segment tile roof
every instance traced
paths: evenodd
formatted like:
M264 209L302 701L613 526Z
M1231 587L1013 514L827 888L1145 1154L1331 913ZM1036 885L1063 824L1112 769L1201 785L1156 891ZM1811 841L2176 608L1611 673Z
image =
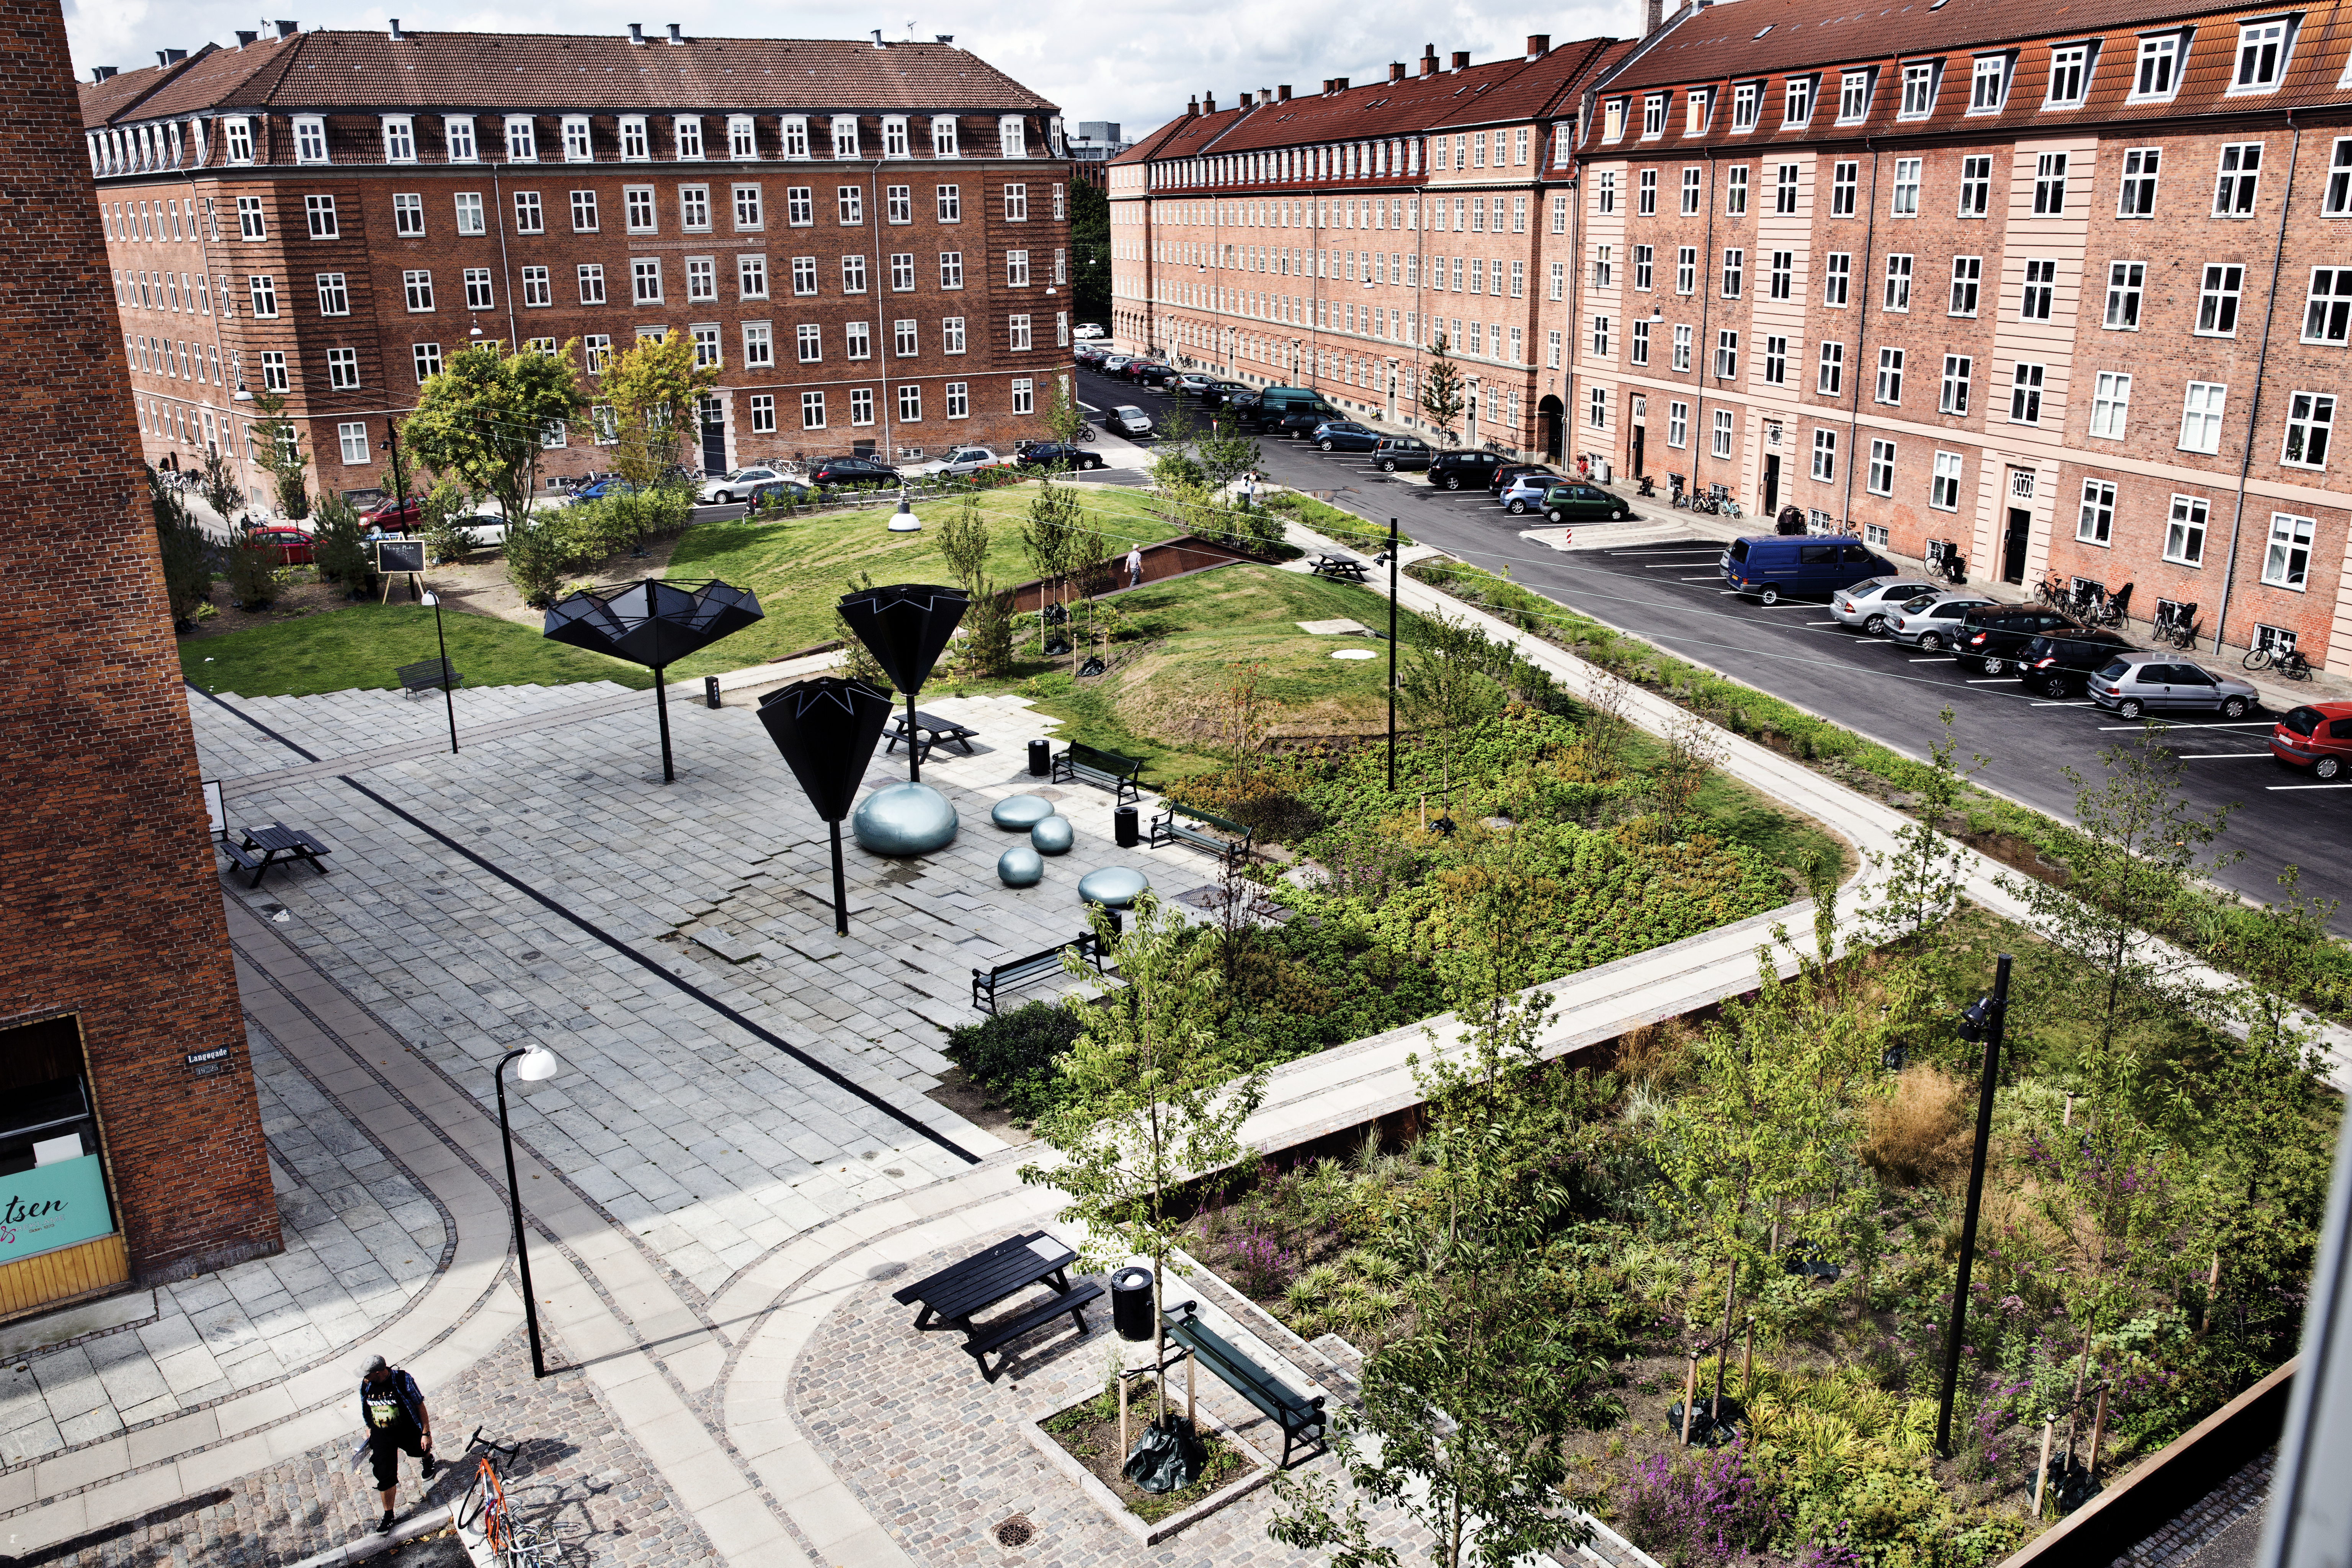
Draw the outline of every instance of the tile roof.
M955 110L1056 111L1056 107L976 56L951 44L856 40L690 37L678 46L658 37L636 46L623 37L410 31L399 40L381 32L320 30L205 54L169 67L147 68L80 88L86 126L221 109L348 110L525 109L541 112L614 110Z

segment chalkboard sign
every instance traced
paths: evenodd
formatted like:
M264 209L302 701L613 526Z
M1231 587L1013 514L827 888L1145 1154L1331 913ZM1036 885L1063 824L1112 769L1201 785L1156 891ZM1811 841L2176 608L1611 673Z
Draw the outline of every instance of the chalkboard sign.
M385 574L420 574L425 570L425 545L421 540L386 540L376 542L378 572Z

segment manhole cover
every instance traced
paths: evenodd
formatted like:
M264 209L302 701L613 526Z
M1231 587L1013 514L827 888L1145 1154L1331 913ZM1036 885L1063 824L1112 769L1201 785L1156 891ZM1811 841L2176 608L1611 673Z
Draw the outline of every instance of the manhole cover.
M1035 1531L1030 1521L1024 1515L1014 1515L998 1524L992 1532L1000 1545L1009 1548L1023 1546L1032 1540Z

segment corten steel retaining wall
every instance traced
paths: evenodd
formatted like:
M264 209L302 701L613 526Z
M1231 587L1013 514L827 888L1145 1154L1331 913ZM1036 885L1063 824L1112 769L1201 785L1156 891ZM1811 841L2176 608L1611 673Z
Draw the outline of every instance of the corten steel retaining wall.
M12 174L0 205L0 321L15 351L0 420L0 488L12 499L0 560L0 791L9 803L0 837L0 1025L78 1014L133 1279L174 1279L278 1249L281 1246L183 683L142 479L128 373L58 0L14 0L0 5L0 89L11 109L0 129L0 162ZM184 1054L229 1047L228 1069L198 1077Z

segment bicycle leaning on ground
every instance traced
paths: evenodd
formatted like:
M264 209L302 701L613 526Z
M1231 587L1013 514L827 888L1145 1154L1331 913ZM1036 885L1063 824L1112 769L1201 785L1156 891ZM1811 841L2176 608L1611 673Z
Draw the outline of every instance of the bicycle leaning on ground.
M2307 659L2292 645L2281 647L2266 645L2251 649L2242 661L2244 668L2250 670L2271 669L2284 679L2297 680L2311 679L2312 668Z
M2161 603L2150 631L2153 639L2184 651L2193 648L2196 641L2196 604Z
M461 1531L479 1526L486 1545L501 1568L558 1568L563 1560L560 1545L533 1524L517 1522L512 1516L494 1456L502 1455L509 1461L519 1453L520 1443L503 1446L484 1437L482 1427L477 1427L464 1452L484 1449L475 1476L452 1510L452 1521Z

